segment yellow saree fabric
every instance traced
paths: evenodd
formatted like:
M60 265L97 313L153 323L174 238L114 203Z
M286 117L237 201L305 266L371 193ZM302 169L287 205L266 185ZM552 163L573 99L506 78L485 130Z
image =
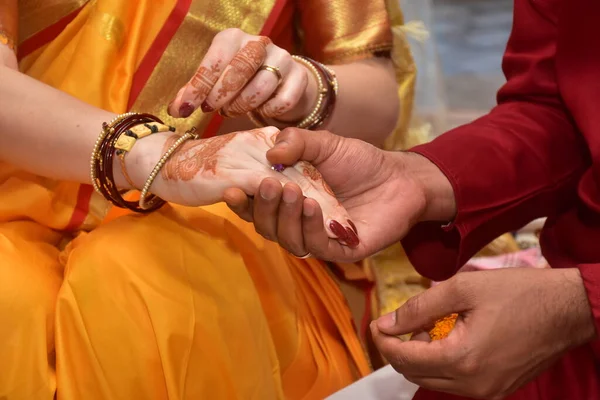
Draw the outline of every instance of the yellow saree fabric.
M13 399L98 399L321 399L371 371L356 333L344 298L321 261L299 260L258 236L251 225L243 223L223 205L200 208L168 207L149 216L127 215L99 225L99 219L106 211L101 202L83 226L91 232L74 234L61 232L68 223L78 198L78 185L48 181L0 163L0 359L4 360L0 381L0 398ZM149 0L97 0L90 1L59 36L21 62L23 72L97 106L117 112L126 110L133 74L176 1Z

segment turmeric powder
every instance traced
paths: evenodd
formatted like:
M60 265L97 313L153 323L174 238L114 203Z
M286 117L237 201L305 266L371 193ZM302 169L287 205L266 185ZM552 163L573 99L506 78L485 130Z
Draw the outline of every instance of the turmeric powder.
M436 340L440 340L446 338L450 333L454 327L458 316L458 314L451 314L451 315L443 318L437 321L434 326L429 332L430 337L432 341Z

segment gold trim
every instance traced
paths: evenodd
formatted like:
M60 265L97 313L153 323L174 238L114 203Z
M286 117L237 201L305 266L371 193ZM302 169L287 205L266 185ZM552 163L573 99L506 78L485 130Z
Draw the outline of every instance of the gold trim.
M90 0L19 0L19 44L20 44L46 28L56 23L66 16L85 5Z

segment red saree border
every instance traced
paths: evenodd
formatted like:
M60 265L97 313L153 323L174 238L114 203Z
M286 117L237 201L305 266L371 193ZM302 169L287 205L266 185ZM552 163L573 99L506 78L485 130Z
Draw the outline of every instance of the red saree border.
M167 48L169 43L183 22L193 0L178 0L178 1L141 63L133 77L131 91L128 103L128 110L132 107L162 56ZM93 189L91 185L82 184L79 189L77 197L77 203L69 222L65 228L68 232L76 230L84 223L89 212ZM77 15L81 9L80 9L26 41L22 46L31 40L33 42L24 50L31 49L19 57L24 57L55 38ZM260 33L265 36L269 36L286 5L289 0L277 0ZM216 135L224 119L215 112L204 132L203 137L211 137Z
M18 62L27 56L55 39L77 16L85 6L87 3L69 14L68 14L55 23L47 27L24 41L18 46L17 53Z
M77 202L74 210L68 223L64 229L66 231L75 231L84 223L88 213L89 213L90 203L94 190L92 186L87 184L81 184L79 187L77 197Z
M144 57L133 77L127 109L131 109L137 98L150 77L156 65L157 65L172 39L185 19L193 0L178 0L176 4L147 53Z

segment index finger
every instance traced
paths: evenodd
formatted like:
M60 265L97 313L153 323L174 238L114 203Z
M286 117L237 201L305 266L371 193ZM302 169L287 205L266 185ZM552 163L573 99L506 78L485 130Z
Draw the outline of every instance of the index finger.
M171 116L182 118L187 118L203 103L216 84L225 69L237 53L240 47L238 41L231 41L231 35L236 33L230 33L228 34L217 34L214 38L210 47L193 77L188 82L185 86L180 89L174 100L169 106L168 111Z
M451 378L454 367L457 362L459 350L450 340L429 342L421 341L404 341L395 336L391 336L381 333L374 322L370 326L374 343L381 353L399 373L411 376L446 378Z

